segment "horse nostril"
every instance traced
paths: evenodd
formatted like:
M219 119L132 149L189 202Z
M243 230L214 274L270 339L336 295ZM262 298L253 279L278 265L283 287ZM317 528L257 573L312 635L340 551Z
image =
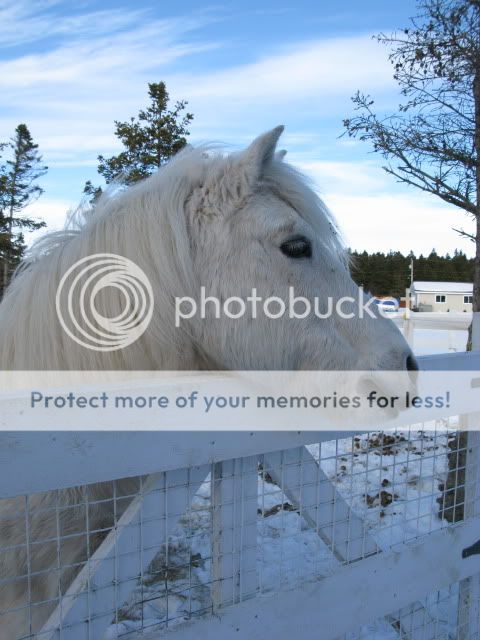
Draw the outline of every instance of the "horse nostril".
M407 371L418 371L419 369L417 361L414 355L413 354L409 354L406 359L406 363L405 363Z

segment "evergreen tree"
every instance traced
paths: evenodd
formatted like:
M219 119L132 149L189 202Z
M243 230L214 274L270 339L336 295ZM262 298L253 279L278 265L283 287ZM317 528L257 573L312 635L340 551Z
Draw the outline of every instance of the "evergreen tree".
M87 180L83 189L83 193L91 203L95 203L97 199L101 196L102 192L101 186L95 187L91 181Z
M8 144L9 143L0 143L0 269L1 267L0 278L3 273L3 265L9 242L8 243L7 224L3 204L5 198L7 175L7 167L6 163L1 162L3 153ZM3 279L1 281L3 284Z
M45 226L45 223L21 214L25 207L33 202L43 193L43 189L37 184L37 180L46 173L47 167L42 164L42 158L38 151L38 145L34 143L28 127L24 124L19 124L15 130L15 134L10 142L2 147L11 150L11 156L1 168L0 173L0 220L1 232L0 249L2 253L3 271L2 284L4 291L12 273L22 256L25 248L22 230L35 230Z
M98 170L107 184L115 180L126 185L130 185L147 177L153 173L171 157L187 144L188 124L194 119L191 113L184 113L187 101L179 101L169 110L169 96L164 82L148 84L150 103L146 109L140 111L138 115L125 122L115 121L115 134L125 149L118 154L106 159L103 155L98 156L99 163ZM83 191L93 202L101 193L101 189L88 181Z
M404 100L396 113L376 115L372 98L359 93L353 98L357 115L344 121L347 133L371 144L386 160L385 170L401 182L432 194L458 207L476 220L476 232L469 236L476 244L473 311L480 312L480 0L419 0L420 15L411 21L411 26L391 35L380 34L377 39L389 47L394 77L399 85ZM428 262L435 273L435 259Z
M453 256L440 256L433 250L427 258L422 255L416 258L412 251L406 257L400 252L391 252L387 254L379 252L369 254L365 251L361 253L351 251L351 272L355 283L374 295L400 298L405 295L405 290L410 284L410 275L409 266L413 258L415 280L458 282L473 282L474 259L468 259L464 253L456 250Z

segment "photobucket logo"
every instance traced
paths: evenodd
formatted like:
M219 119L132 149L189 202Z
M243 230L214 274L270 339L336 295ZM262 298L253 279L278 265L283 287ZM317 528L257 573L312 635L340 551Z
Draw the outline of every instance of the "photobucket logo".
M317 296L312 299L295 295L294 287L289 287L288 300L275 296L263 298L257 294L257 289L253 288L250 295L245 298L234 296L228 298L222 303L217 296L206 296L206 289L202 286L200 290L200 298L199 303L193 298L188 296L175 298L175 327L180 327L181 321L190 319L198 315L201 319L212 318L219 319L223 316L232 319L238 319L246 316L255 319L260 315L270 319L278 319L286 316L291 319L304 319L312 315L321 319L326 319L336 315L343 319L349 319L370 317L374 319L380 316L387 317L388 313L392 311L392 307L386 307L378 302L386 303L365 294L363 288L359 287L359 293L358 297L344 296L337 299L329 297L321 302ZM396 312L398 308L398 303L394 298L389 298Z
M153 313L153 291L149 280L141 268L129 259L115 254L99 253L87 256L73 264L62 277L56 292L56 311L63 330L76 342L87 349L104 352L109 352L122 349L136 341L147 329Z

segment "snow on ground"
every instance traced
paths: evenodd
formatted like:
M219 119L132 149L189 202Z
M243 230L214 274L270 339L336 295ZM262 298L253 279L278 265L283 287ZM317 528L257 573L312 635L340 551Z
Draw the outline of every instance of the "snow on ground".
M461 330L455 330L449 331L422 329L416 328L414 334L414 348L415 354L419 356L439 353L456 352L460 352L465 351L467 342L468 332Z
M455 421L413 425L408 429L387 434L372 433L307 447L335 487L365 524L365 528L381 549L386 549L447 525L439 516L440 484L444 482L448 468L448 438L455 426ZM159 631L172 627L196 615L210 612L211 540L210 477L208 477L195 496L190 511L180 522L166 549L162 549L153 562L149 572L121 610L117 625L112 625L106 637L114 638L125 633L129 638L161 638ZM267 476L258 476L257 567L261 592L293 588L296 584L333 573L340 563L314 530L305 521L276 484ZM455 637L457 594L455 585L449 589L430 595L423 604L430 618L436 621L436 639L445 640ZM466 331L448 331L415 330L415 352L419 355L465 349ZM399 633L387 620L381 619L359 628L356 633L346 635L345 640L399 640ZM142 629L150 633L141 635L130 633Z

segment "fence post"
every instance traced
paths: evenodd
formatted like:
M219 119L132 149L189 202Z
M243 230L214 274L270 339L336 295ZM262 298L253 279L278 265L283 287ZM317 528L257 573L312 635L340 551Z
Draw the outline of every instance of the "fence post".
M458 640L470 640L478 630L478 626L480 619L480 575L476 575L460 582L458 613ZM465 472L465 488L464 519L466 520L479 514L480 490L479 484L480 480L480 431L467 431L466 467ZM480 424L480 413L469 415L467 421L467 427L479 429Z
M480 412L467 416L467 436L465 472L464 520L480 515ZM458 634L459 640L467 640L474 637L477 632L480 621L480 575L476 575L460 582L458 622ZM472 323L472 350L480 350L480 313L476 312L473 316Z
M450 330L447 332L448 336L448 352L455 352L456 350L453 331Z
M411 349L413 350L414 344L414 323L411 312L412 311L408 310L408 314L406 311L403 321L404 337Z
M237 603L256 594L258 584L257 575L257 515L258 493L258 456L250 456L221 462L213 465L212 476L212 598L214 609L230 604Z

